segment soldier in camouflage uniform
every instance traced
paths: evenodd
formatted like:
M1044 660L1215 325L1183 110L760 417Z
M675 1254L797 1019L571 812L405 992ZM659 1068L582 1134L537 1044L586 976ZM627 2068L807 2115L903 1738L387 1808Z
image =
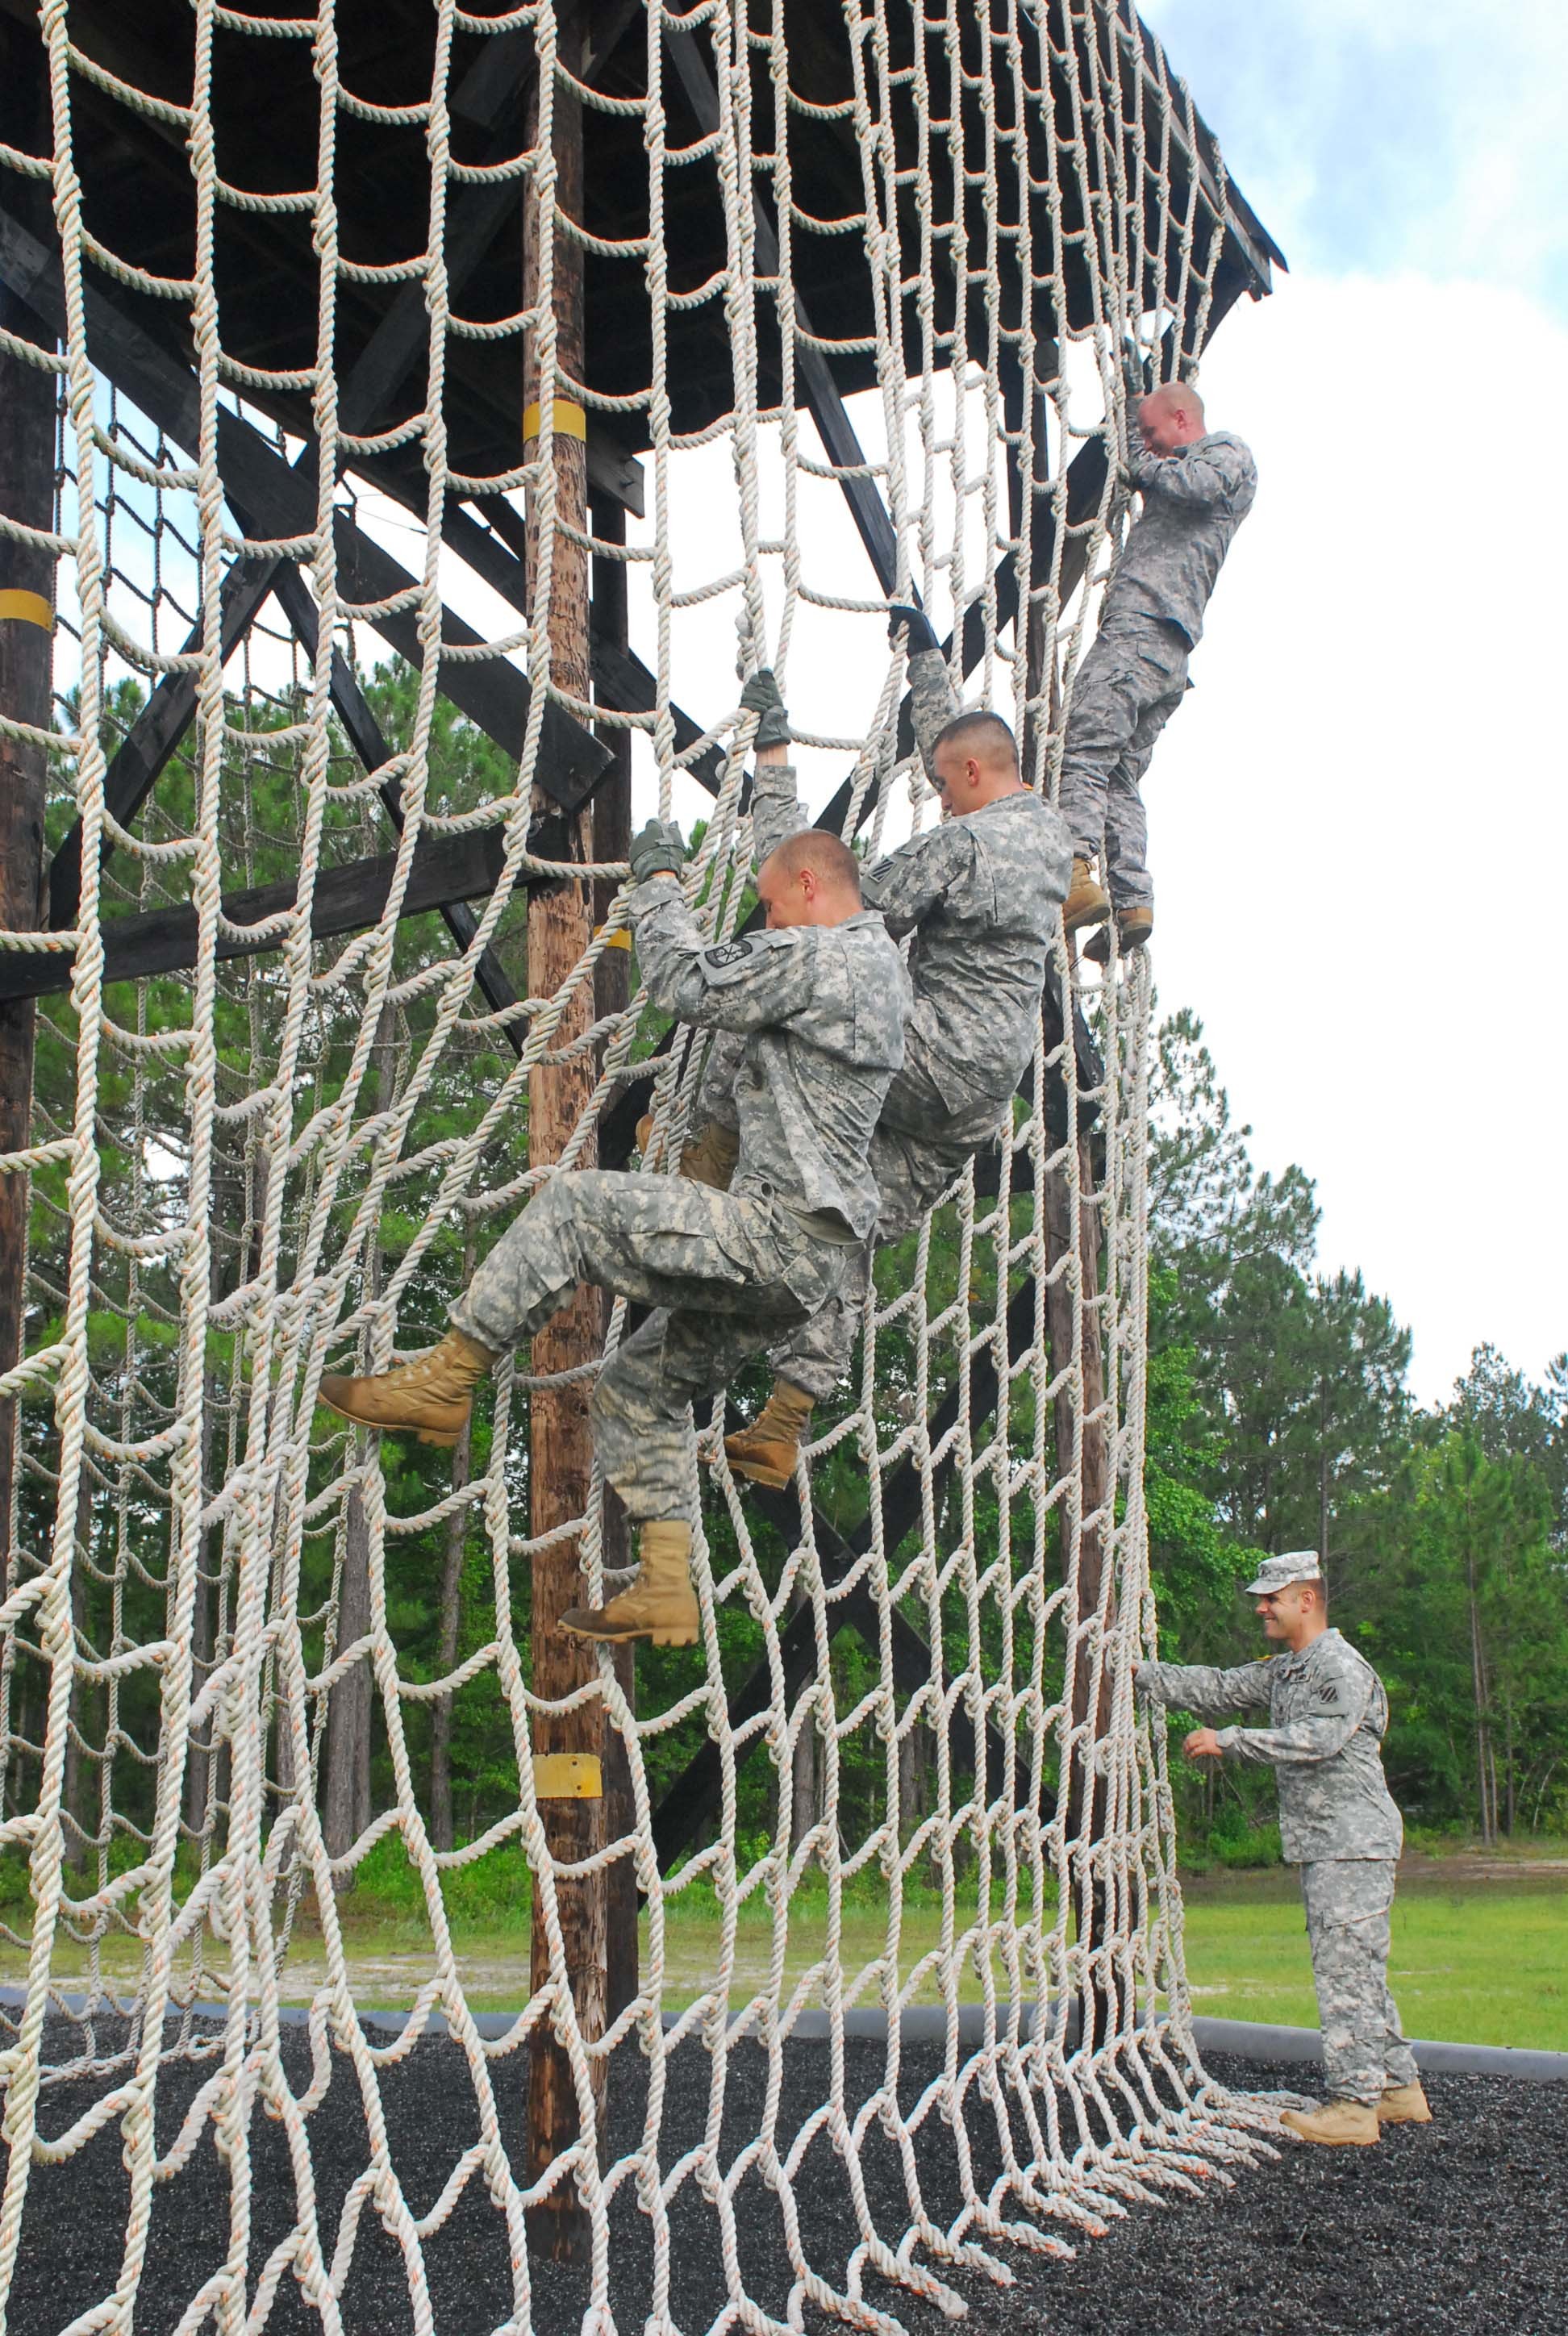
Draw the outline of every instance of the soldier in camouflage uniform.
M1201 638L1204 610L1230 543L1255 498L1256 472L1250 449L1232 433L1206 431L1202 400L1191 386L1168 383L1144 398L1141 372L1128 382L1129 451L1132 477L1144 494L1144 511L1127 536L1106 593L1096 639L1074 682L1061 768L1059 801L1073 838L1073 881L1064 913L1067 930L1104 921L1115 909L1122 948L1142 946L1153 930L1153 891L1146 863L1147 828L1139 784L1161 731L1187 689L1187 657ZM1105 962L1109 941L1097 935L1087 953ZM1089 863L1098 855L1108 891L1094 879Z
M633 841L628 904L642 978L654 1005L692 1025L734 1034L742 1042L737 1166L727 1193L668 1176L563 1172L547 1183L482 1263L449 1316L453 1329L431 1356L376 1379L323 1378L322 1399L364 1426L415 1429L425 1441L452 1444L468 1415L473 1385L497 1358L531 1336L584 1280L657 1309L605 1364L591 1398L596 1451L640 1533L638 1582L601 1611L576 1609L562 1620L581 1636L681 1645L695 1640L699 1617L688 1578L689 1404L719 1390L745 1358L829 1302L877 1217L877 1191L866 1157L881 1104L902 1057L908 978L881 915L861 902L858 863L838 839L812 832L780 838L758 875L768 929L715 945L695 924L677 879L683 858L677 830L656 821Z
M1271 1764L1277 1769L1283 1857L1300 1867L1306 1921L1321 2021L1329 2101L1315 2113L1287 2112L1284 2122L1306 2140L1332 2145L1376 2143L1382 2123L1429 2122L1429 2109L1387 1983L1390 1914L1403 1824L1384 1780L1379 1747L1389 1717L1386 1691L1372 1668L1327 1622L1324 1584L1314 1552L1271 1556L1251 1584L1266 1634L1286 1649L1268 1660L1231 1669L1146 1662L1137 1668L1138 1698L1197 1711L1266 1710L1268 1728L1200 1728L1184 1740L1188 1755Z
M897 939L913 935L909 958L913 990L903 1065L891 1082L872 1147L872 1167L881 1198L873 1238L852 1258L838 1295L770 1353L778 1380L758 1420L726 1441L730 1465L755 1481L777 1487L791 1481L813 1405L832 1393L847 1372L875 1246L898 1240L918 1224L977 1150L996 1143L1037 1041L1047 959L1068 874L1067 834L1057 813L1021 782L1012 732L996 715L958 713L943 657L922 611L895 608L893 636L905 636L915 733L929 778L948 816L863 871L862 893ZM742 699L761 712L752 818L759 857L801 826L804 814L787 759L788 719L771 674L756 675ZM710 1058L700 1102L709 1124L685 1161L689 1172L722 1171L725 1128L734 1124L733 1061L720 1046Z

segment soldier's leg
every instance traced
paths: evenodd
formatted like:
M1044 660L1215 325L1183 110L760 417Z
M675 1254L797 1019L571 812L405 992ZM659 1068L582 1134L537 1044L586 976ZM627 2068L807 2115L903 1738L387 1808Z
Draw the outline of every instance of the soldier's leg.
M1135 910L1152 910L1154 896L1147 863L1147 822L1140 785L1164 726L1181 702L1185 690L1185 657L1179 658L1175 677L1154 659L1144 659L1146 693L1130 738L1108 777L1105 813L1105 873L1116 913Z
M845 1271L837 1297L769 1352L775 1374L817 1401L829 1397L846 1377L870 1280L874 1249L895 1242L915 1228L963 1167L974 1144L995 1131L987 1127L969 1140L969 1130L955 1139L940 1100L923 1085L912 1090L901 1072L895 1079L870 1149L869 1162L881 1198L874 1240L846 1252ZM927 1132L918 1134L907 1123L911 1118Z
M689 1510L690 1406L720 1391L763 1345L767 1329L755 1320L731 1315L720 1318L681 1309L658 1309L625 1340L599 1376L590 1406L595 1445L608 1480L616 1487L633 1523L687 1517Z
M582 1280L653 1306L692 1306L715 1313L746 1310L764 1324L796 1319L803 1309L781 1280L780 1252L756 1204L678 1178L583 1170L557 1175L531 1202L484 1260L449 1314L455 1329L495 1352L509 1350L543 1324Z
M1139 695L1144 672L1134 644L1125 632L1102 630L1075 676L1060 771L1058 806L1070 830L1074 857L1091 861L1105 844L1108 793L1113 775L1136 730L1144 704Z
M1375 2109L1388 2081L1389 2006L1386 1981L1394 1874L1393 1862L1378 1860L1316 1861L1301 1869L1308 1932L1320 2010L1328 2093L1331 2100L1353 2102Z

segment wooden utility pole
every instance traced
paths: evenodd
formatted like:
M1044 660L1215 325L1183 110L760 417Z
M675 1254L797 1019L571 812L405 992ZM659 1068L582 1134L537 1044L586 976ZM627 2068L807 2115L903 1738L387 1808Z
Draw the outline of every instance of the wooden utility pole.
M589 697L589 555L564 530L587 530L585 417L565 387L540 375L537 336L529 336L524 365L525 439L538 439L541 401L554 400L553 465L557 526L552 540L549 624L553 678L581 701ZM587 1380L535 1392L531 1401L531 1531L541 1537L588 1511L592 1455ZM604 1843L603 1797L554 1797L561 1788L554 1756L602 1757L602 1707L591 1700L565 1716L535 1718L533 1740L546 1836L556 1866L584 1861ZM560 1630L559 1616L581 1597L577 1548L568 1540L541 1552L532 1560L532 1685L538 1697L560 1699L599 1677L596 1650ZM588 2041L603 2035L606 2000L606 1886L600 1875L555 1884L577 2025ZM571 381L585 377L581 248L544 222L531 190L523 218L523 299L531 306L541 296L545 231L551 234L557 365ZM550 998L568 980L591 939L592 898L586 882L570 881L531 897L526 927L529 994ZM527 2175L531 2185L578 2138L581 2126L569 2055L554 2033L540 2029L531 2043ZM530 1163L538 1166L559 1159L592 1095L595 1072L590 1052L565 1065L536 1068L530 1079ZM602 1312L599 1292L583 1288L532 1340L532 1370L540 1375L577 1370L600 1352ZM584 212L581 106L558 78L552 93L556 211L579 220ZM590 2232L574 2185L561 2183L532 2216L532 2244L558 2261L584 2259ZM530 1982L536 1991L552 1978L541 1891L535 1886ZM575 74L581 65L581 18L570 8L559 11L560 62ZM558 1050L590 1027L594 999L579 994L552 1041ZM530 573L537 577L541 543L537 495L530 508ZM591 817L577 815L572 856L590 856ZM603 2062L593 2063L595 2126L601 2126L605 2088ZM537 93L530 104L535 143L540 118Z
M629 1855L618 1861L606 1874L606 2022L612 2023L637 1994L638 1986L638 1901L635 1864ZM595 793L593 807L593 856L599 862L625 861L631 837L631 733L623 727L607 727L598 734L613 756L613 764ZM592 560L591 626L594 635L624 653L630 646L627 563L607 556ZM636 1820L630 1764L620 1732L606 1724L604 1730L604 1839L610 1841L630 1835ZM596 969L595 1014L599 1020L624 1011L630 998L630 949L614 946L602 952ZM628 1525L618 1496L607 1485L603 1501L602 1552L605 1566L623 1569L630 1561ZM603 541L625 544L626 509L618 501L600 495L591 504L591 533ZM627 1646L612 1650L618 1684L635 1710L635 1650ZM593 911L596 928L605 920L619 884L610 878L596 881ZM614 1301L607 1292L601 1299L606 1328Z
M54 559L52 551L0 537L0 715L46 731L51 724ZM47 532L54 526L55 377L0 349L0 515ZM41 924L47 758L43 745L0 734L0 928L22 931ZM14 1368L24 1354L29 1176L0 1174L0 1374ZM31 1140L35 1006L27 999L0 1003L0 1153L24 1151ZM17 1467L18 1405L0 1402L0 1587L8 1588L13 1558L11 1525ZM30 309L0 287L0 326L46 348L54 336ZM16 94L30 77L19 73L0 112L0 134L24 149L35 146L35 122L16 121ZM9 27L0 58L16 67L17 27Z

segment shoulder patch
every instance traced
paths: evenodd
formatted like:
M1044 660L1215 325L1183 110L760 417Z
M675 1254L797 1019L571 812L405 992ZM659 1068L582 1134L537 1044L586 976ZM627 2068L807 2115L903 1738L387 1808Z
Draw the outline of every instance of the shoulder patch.
M755 944L751 937L741 937L710 947L703 951L703 962L718 971L743 961L754 953Z

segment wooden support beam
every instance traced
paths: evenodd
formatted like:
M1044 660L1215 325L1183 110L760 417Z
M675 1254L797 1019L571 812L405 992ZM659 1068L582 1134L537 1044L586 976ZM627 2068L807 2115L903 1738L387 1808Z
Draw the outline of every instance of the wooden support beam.
M583 249L557 222L584 216L582 108L567 77L580 71L585 7L563 6L556 15L563 73L553 88L550 133L556 212L541 220L536 182L527 182L523 215L523 306L534 307L545 295L547 254L557 365L573 382L584 379ZM592 1859L605 1842L605 1801L594 1799L552 1798L541 1803L574 2020L584 2039L597 2041L606 2028L607 1892L603 1871L568 1879L560 1870ZM548 623L552 676L579 702L589 696L586 462L583 441L560 431L552 438L554 511ZM588 1383L577 1377L563 1386L536 1387L531 1398L529 1489L531 1533L541 1540L588 1513L593 1469ZM599 1679L598 1650L560 1629L560 1615L580 1598L582 1582L575 1541L556 1538L532 1555L531 1633L533 1695L560 1703ZM583 2117L570 2061L556 2028L540 2026L530 2039L526 2179L534 2185L583 2133ZM578 883L558 887L533 902L527 924L530 994L550 998L568 982L591 940L592 890ZM529 1162L535 1167L558 1161L579 1128L597 1082L591 1052L584 1049L569 1061L533 1069L529 1090ZM532 1338L532 1371L541 1376L578 1373L599 1355L602 1334L601 1293L585 1286ZM563 2179L531 2214L531 2243L555 2261L586 2261L592 2233L578 2184ZM594 1696L566 1710L533 1712L531 1728L534 1755L589 1757L602 1771L603 1704ZM531 1990L558 1983L546 1922L545 1892L536 1879L531 1901ZM558 394L557 380L541 370L535 335L525 343L522 407ZM589 1029L594 999L579 985L555 1036L559 1048ZM589 2063L589 2090L595 2129L602 2134L608 2070L602 2058ZM529 507L529 575L537 575L547 540L537 495ZM591 848L590 821L577 819L574 857L587 858ZM578 1164L594 1165L591 1143Z
M0 539L0 715L45 732L52 726L52 638L55 561L52 551ZM55 377L0 349L0 517L47 532L54 529ZM29 930L41 923L47 753L42 745L0 734L0 927ZM14 1369L24 1352L26 1260L31 1180L26 1173L0 1174L0 1373ZM0 1002L0 1153L24 1151L31 1143L35 1006L26 999ZM7 25L0 54L10 86L0 96L0 135L24 147L32 144L34 77L16 71L23 37ZM11 1525L18 1460L19 1406L0 1401L0 1595L13 1590ZM0 289L0 326L21 337L47 345L52 338L44 324L7 290Z

